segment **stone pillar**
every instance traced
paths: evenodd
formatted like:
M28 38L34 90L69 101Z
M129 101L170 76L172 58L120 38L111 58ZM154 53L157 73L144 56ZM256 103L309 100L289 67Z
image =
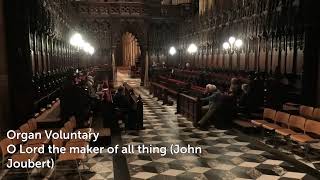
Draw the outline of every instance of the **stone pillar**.
M132 64L136 64L135 63L137 56L137 43L135 38L134 43L134 57L132 63Z
M130 43L130 38L129 33L126 37L126 66L127 66L130 59L130 47L129 49Z
M3 9L4 11L3 4L4 0L0 0L0 134L2 134L11 127L10 121L9 118L10 106L9 97L8 76L8 67L6 53L6 46L5 25L4 18Z
M141 78L141 84L139 85L144 86L144 81L145 77L144 79L145 73L145 66L146 50L145 48L142 44L141 47L141 63L140 61L141 65L141 70L140 74Z
M129 37L127 33L126 36L125 40L126 38L125 42L126 50L126 55L125 64L123 65L127 66L129 59Z
M131 55L130 64L132 64L134 57L134 39L132 36L130 45L131 51Z
M117 77L117 73L116 64L115 55L116 47L112 47L111 57L112 61L113 76L113 87L115 82L116 84Z
M145 71L144 82L144 86L148 86L149 78L149 73L148 75L149 71L149 61L148 52L146 52L145 57Z

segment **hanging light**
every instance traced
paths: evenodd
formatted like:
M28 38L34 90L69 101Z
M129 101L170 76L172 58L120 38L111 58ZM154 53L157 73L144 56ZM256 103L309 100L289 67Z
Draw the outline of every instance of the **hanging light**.
M169 54L172 56L174 56L176 54L176 50L175 47L172 46L169 50Z
M190 44L187 50L190 54L193 54L197 52L198 48L193 42L192 44Z

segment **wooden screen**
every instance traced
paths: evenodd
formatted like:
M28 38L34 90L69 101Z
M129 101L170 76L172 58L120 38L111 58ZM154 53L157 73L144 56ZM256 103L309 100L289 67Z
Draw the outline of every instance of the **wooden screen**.
M245 59L245 54L243 51L240 55L240 70L245 70L246 66Z
M254 71L255 69L255 55L253 51L252 50L249 54L249 70Z
M281 50L281 60L280 58L281 62L281 73L285 73L286 60L285 51L286 50Z
M263 49L260 51L259 60L259 70L262 72L266 71L265 70L266 57L266 53L265 49Z
M224 53L224 57L223 64L224 69L229 69L230 67L230 58L229 54L226 53L225 55Z
M232 56L232 69L234 70L239 69L238 64L237 53L233 53Z
M223 55L220 51L220 54L218 56L218 67L221 68L223 67Z
M298 49L297 54L297 73L300 74L303 72L304 54L303 49Z
M274 72L276 68L278 65L279 55L278 57L279 53L278 55L278 49L274 48L272 54L272 71Z
M288 73L292 73L293 71L293 49L289 47L287 49L286 68L286 72Z

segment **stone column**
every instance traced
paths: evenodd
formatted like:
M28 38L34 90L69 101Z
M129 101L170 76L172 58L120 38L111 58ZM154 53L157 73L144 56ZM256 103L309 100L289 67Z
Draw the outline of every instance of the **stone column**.
M134 57L132 63L132 64L136 64L135 63L137 56L137 43L135 38L134 43Z
M116 47L112 47L112 51L111 54L112 52L111 57L112 62L113 76L113 86L115 82L116 84L117 77L117 73L116 64L115 55Z
M130 45L131 51L131 55L130 64L132 64L134 57L134 39L132 36Z
M148 52L146 52L145 59L145 71L144 82L144 86L148 86L149 76L148 72L149 74L149 61Z
M129 59L129 42L130 44L129 39L128 33L126 36L126 43L125 41L126 47L126 55L125 64L123 65L127 66Z
M130 41L128 33L126 36L126 65L127 65L130 58L130 50L129 52L130 48L129 50Z

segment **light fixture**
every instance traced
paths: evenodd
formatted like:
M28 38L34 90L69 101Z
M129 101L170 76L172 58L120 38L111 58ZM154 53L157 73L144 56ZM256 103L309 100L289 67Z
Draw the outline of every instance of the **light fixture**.
M227 50L231 50L229 51L233 52L236 50L239 50L242 46L243 45L243 41L240 39L236 39L235 37L231 36L226 43L225 41L222 46L223 46L223 49L227 51Z
M228 42L224 42L223 44L223 48L226 50L228 50L230 48L230 44Z
M231 36L229 39L230 46L231 45L233 45L235 43L236 39L235 37Z
M169 53L172 57L173 56L176 54L176 50L175 47L172 46L169 51Z
M84 42L81 35L79 33L75 33L70 39L70 44L77 47L82 47Z
M241 48L243 44L243 41L241 39L237 39L235 42L236 49L237 48Z
M197 52L198 48L193 42L192 44L190 44L187 50L190 54L193 54Z
M85 52L91 55L93 55L95 51L95 50L90 44L90 43L84 41L81 35L82 34L76 33L70 38L69 44L70 43L71 45L83 50Z
M89 54L92 55L94 54L95 50L92 46L89 48Z

